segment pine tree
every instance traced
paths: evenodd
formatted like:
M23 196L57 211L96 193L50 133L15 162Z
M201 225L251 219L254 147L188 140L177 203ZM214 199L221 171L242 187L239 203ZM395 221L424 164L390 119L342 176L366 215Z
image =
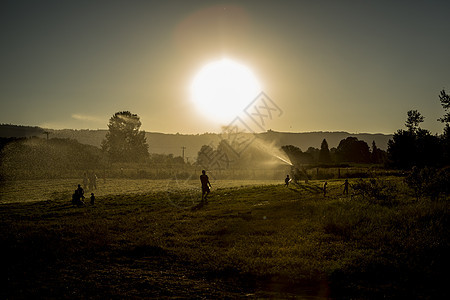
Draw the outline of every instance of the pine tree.
M326 139L323 139L320 150L319 155L319 162L322 163L330 163L331 161L331 157L330 153Z

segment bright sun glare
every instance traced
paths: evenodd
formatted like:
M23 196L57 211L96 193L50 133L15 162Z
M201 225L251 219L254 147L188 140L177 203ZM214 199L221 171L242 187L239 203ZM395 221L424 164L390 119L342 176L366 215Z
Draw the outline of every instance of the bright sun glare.
M196 75L191 86L191 96L199 111L208 117L219 122L229 122L235 117L262 91L259 83L251 71L245 66L228 59L223 59L208 64L199 71Z

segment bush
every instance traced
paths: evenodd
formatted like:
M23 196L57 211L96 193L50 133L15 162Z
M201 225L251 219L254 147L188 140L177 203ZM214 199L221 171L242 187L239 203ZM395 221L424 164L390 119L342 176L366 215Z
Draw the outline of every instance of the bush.
M405 178L405 182L414 192L416 199L419 200L423 196L427 196L431 198L431 200L438 200L440 195L448 196L450 192L450 167L448 167L438 170L431 168L426 167L422 168L413 167L409 175Z
M365 199L367 199L373 203L385 205L393 205L398 192L398 189L396 185L386 180L380 179L372 178L368 180L359 179L352 187L356 194L361 195Z

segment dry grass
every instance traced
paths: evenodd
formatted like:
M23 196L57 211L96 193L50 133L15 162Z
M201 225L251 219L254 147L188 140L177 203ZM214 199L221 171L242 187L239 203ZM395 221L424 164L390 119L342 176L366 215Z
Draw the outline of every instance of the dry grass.
M310 297L314 299L337 298L375 298L390 297L431 298L445 295L445 272L448 266L449 234L449 202L416 202L413 197L402 193L397 195L395 205L380 205L368 199L342 196L342 180L329 181L329 196L323 197L320 188L322 182L289 186L278 185L226 187L226 183L213 182L214 189L208 204L198 206L199 194L184 187L143 192L144 186L136 193L99 195L96 206L72 207L67 200L27 203L3 204L1 208L0 237L7 255L3 257L9 288L1 292L4 298L31 297L40 296L58 298L82 298L213 297Z

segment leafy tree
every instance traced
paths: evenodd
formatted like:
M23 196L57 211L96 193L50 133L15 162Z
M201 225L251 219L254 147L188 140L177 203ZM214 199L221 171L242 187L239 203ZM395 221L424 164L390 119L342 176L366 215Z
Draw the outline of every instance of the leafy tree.
M393 167L404 169L408 169L415 165L416 152L415 141L415 134L412 132L399 129L393 136L393 138L388 141L388 154L389 164Z
M223 140L221 140L218 145L217 147L216 154L216 160L215 165L220 169L224 168L228 168L232 162L237 165L241 166L245 165L246 161L248 163L254 160L255 158L244 158L245 154L249 154L247 153L246 152L254 152L252 151L248 151L244 152L244 154L242 157L238 156L230 146L227 141Z
M319 160L319 154L320 150L318 148L310 147L305 151L305 153L310 155L312 160L311 162L318 162Z
M372 142L371 163L377 164L381 163L385 160L386 154L386 152L382 150L377 147L375 141Z
M292 163L296 166L298 166L306 164L310 164L313 162L313 158L311 154L309 153L301 152L303 151L299 148L295 146L291 145L285 145L280 148L286 153Z
M341 140L337 148L336 152L336 156L340 162L348 162L365 163L369 163L371 156L367 142L359 140L355 137L348 137L345 139Z
M444 89L440 92L439 98L442 106L446 112L444 116L443 117L438 119L438 121L440 121L447 124L447 126L450 121L450 96L447 94L446 93Z
M337 161L336 157L336 153L337 149L336 147L332 147L330 150L330 153L331 161Z
M450 190L450 168L447 167L439 170L432 168L426 167L422 168L418 168L414 166L409 174L405 179L405 183L413 190L415 195L418 201L422 196L429 196L433 200L438 200L441 193L448 197Z
M427 130L421 129L418 127L419 121L423 119L417 111L408 111L408 119L405 125L408 129L407 131L399 130L394 134L393 139L388 141L388 153L389 163L394 167L402 169L409 169L415 166L419 167L432 166L437 166L441 164L442 156L442 143L438 136L434 136Z
M326 139L323 139L322 143L321 144L319 155L319 162L322 163L330 163L331 161L331 157L330 153Z
M442 154L443 162L441 162L445 165L450 165L450 124L449 126L450 120L450 95L448 95L444 89L440 92L439 99L445 112L445 113L443 117L438 119L439 122L445 123L445 126L443 134L441 136L441 141L443 153Z
M442 134L440 138L443 151L442 153L443 159L443 165L450 165L450 125L447 123L444 129L444 133Z
M441 164L442 156L442 149L439 137L431 134L431 132L427 130L423 129L419 129L416 134L416 165L421 167L424 166L433 167L437 166Z
M408 117L406 121L405 125L409 131L414 132L416 132L420 126L418 125L424 121L424 117L416 110L411 110L407 112Z
M378 149L374 140L372 143L372 145L371 162L373 163L377 163L378 161L377 152L378 154Z
M108 126L109 130L105 139L102 143L102 149L109 154L111 161L118 162L137 162L142 161L148 157L149 155L144 131L139 131L141 124L140 119L137 114L133 114L128 111L116 112L110 119Z
M205 168L210 166L216 154L216 152L211 146L207 145L203 145L198 153L197 158L197 164Z

